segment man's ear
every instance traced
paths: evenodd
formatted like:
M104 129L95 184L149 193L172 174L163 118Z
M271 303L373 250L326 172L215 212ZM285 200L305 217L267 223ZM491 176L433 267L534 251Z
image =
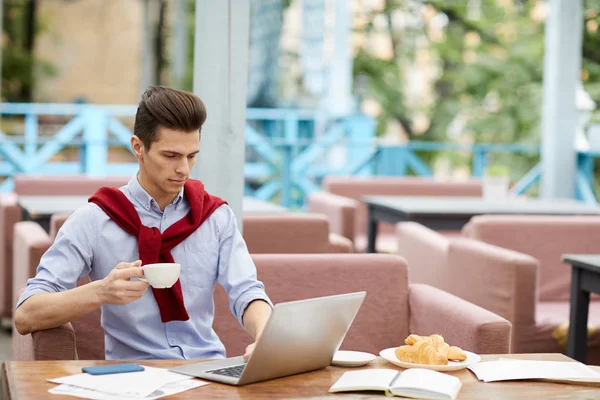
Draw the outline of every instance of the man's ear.
M133 135L131 138L131 144L133 152L138 160L142 160L143 158L144 147L143 143L137 136Z

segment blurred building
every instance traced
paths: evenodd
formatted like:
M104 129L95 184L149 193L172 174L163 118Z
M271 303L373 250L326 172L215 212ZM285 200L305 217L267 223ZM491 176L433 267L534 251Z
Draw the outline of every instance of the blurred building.
M39 24L43 24L48 27L36 38L35 51L36 56L53 64L57 75L38 80L33 93L33 102L73 102L79 100L94 103L110 103L133 104L139 100L139 94L142 68L143 30L143 0L112 0L108 1L88 0L42 0L37 2L36 18Z

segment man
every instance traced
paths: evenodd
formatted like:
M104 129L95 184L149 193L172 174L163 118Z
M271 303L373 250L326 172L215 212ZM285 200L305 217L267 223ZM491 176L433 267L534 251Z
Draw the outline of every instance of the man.
M255 267L237 227L233 212L222 200L205 192L202 183L188 178L199 151L200 132L207 115L202 101L193 94L161 87L151 87L143 95L137 111L131 143L133 151L139 162L139 172L122 188L101 188L86 206L76 211L62 227L50 249L43 255L34 278L28 280L27 287L18 303L14 318L16 329L22 334L56 327L100 307L105 335L105 354L107 359L192 359L225 357L225 348L212 328L214 311L213 290L216 281L223 286L230 298L230 309L244 327L255 339L259 337L271 312L271 303L261 282L257 281ZM148 289L148 283L137 279L143 276L142 263L169 262L181 263L180 280L170 289ZM78 287L75 282L88 275L92 282ZM247 359L254 347L250 345L244 355Z

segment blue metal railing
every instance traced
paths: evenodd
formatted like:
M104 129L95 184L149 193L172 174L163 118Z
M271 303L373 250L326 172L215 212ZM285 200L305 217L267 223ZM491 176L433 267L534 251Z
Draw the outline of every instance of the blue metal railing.
M354 115L326 125L318 111L283 109L248 109L245 136L247 148L245 169L246 193L264 200L276 200L285 206L300 206L306 195L319 189L322 178L327 175L406 175L409 171L420 176L433 176L430 167L416 152L446 152L467 153L471 155L471 174L476 177L482 176L490 153L539 154L539 146L516 144L464 144L414 141L401 145L384 144L375 138L375 122L365 115ZM3 103L0 107L0 114L3 118L0 133L0 178L6 178L0 185L0 191L12 190L12 176L17 173L53 174L126 175L136 172L137 164L133 159L120 162L109 162L109 148L124 148L130 151L131 126L137 105L102 105ZM576 197L588 202L596 202L593 188L594 176L593 171L594 159L600 155L596 152L579 153ZM537 164L517 182L512 191L517 194L525 193L538 181L542 170ZM76 161L61 160L60 155L68 148L75 148L79 153ZM56 127L48 134L44 133L48 126Z

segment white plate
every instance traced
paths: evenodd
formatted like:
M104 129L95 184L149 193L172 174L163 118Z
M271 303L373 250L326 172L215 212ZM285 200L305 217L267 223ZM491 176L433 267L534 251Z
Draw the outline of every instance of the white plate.
M380 352L380 356L393 364L403 368L421 368L444 372L461 370L466 368L470 365L477 363L481 360L480 356L472 352L464 351L467 357L467 359L463 361L449 361L447 365L441 365L419 364L400 361L395 354L395 348L388 348Z
M332 361L331 365L346 367L354 367L363 366L373 361L377 357L373 354L364 352L352 351L346 351L340 350L335 353Z

